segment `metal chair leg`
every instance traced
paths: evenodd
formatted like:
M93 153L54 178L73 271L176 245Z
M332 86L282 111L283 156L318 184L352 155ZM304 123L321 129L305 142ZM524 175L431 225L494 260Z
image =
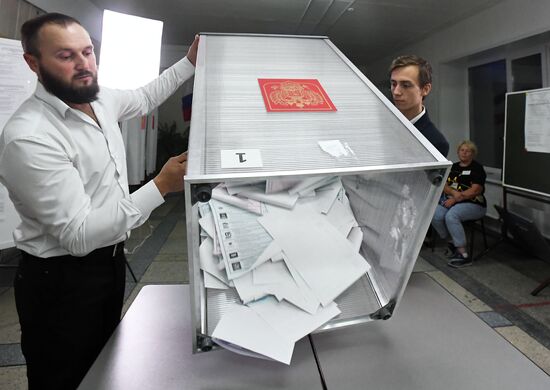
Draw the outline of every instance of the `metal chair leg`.
M550 285L550 278L548 278L545 280L536 287L531 293L532 296L536 296L542 290Z
M130 272L135 283L139 282L138 281L129 263L125 257L125 262L127 267Z
M470 231L470 239L469 254L473 261L480 258L487 253L490 249L488 245L485 227L483 218L479 218L481 219L475 220L467 221L469 225ZM474 247L475 233L476 223L478 220L480 223L480 229L483 238L484 248L482 252L476 256L473 256L474 252Z

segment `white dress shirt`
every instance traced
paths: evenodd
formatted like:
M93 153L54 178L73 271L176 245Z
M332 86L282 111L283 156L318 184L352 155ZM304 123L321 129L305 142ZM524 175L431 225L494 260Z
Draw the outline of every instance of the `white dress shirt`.
M424 106L423 105L422 111L416 116L409 121L414 125L426 112L426 110Z
M22 221L13 233L16 246L28 253L43 258L68 254L82 256L97 248L104 247L124 240L130 230L143 224L154 209L165 201L152 180L130 195L128 189L126 154L118 122L148 113L160 104L194 73L194 67L185 57L165 71L155 80L138 90L112 90L101 86L97 101L90 103L100 125L81 111L71 108L62 101L45 90L38 82L35 94L23 103L6 124L0 138L0 182L8 188L9 194Z

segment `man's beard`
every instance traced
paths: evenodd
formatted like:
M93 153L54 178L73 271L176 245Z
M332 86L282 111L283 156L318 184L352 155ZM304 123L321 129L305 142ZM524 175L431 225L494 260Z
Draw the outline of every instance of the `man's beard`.
M96 100L99 90L99 86L97 80L97 76L88 71L82 71L73 77L91 76L94 79L90 85L77 87L65 82L48 71L41 65L39 66L41 81L46 90L57 97L61 100L67 103L81 104L88 103Z

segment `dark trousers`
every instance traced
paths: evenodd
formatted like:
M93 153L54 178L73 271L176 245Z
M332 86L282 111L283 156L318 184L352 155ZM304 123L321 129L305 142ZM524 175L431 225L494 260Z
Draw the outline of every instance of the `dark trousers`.
M76 389L119 322L121 314L125 287L125 259L122 244L98 249L84 257L62 256L43 259L35 257L24 252L17 271L14 285L16 305L21 327L21 347L26 360L29 390L46 389Z

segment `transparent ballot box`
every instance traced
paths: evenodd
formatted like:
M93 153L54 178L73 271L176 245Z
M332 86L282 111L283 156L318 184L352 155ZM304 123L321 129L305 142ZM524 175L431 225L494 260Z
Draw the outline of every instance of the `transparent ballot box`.
M233 34L201 34L193 92L193 108L185 183L187 233L192 307L191 320L196 331L193 343L195 351L205 351L225 341L230 345L250 349L230 337L224 338L221 328L238 318L245 332L256 332L245 327L259 318L290 338L391 317L403 294L442 190L450 164L353 64L325 37ZM296 318L286 315L289 309L297 309ZM299 323L303 333L296 332L294 325ZM274 324L284 317L287 324Z

